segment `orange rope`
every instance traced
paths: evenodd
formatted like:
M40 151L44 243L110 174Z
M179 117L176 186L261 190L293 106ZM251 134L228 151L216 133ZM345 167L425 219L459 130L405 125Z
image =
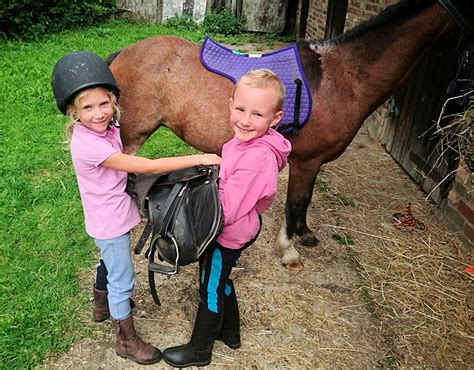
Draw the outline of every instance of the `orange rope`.
M411 211L411 204L409 201L407 205L402 212L393 212L392 217L395 227L400 230L414 230L422 232L426 231L427 227L424 223L414 218Z

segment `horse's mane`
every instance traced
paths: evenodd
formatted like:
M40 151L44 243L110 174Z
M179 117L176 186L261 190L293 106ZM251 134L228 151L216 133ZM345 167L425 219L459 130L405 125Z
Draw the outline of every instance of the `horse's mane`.
M121 50L114 52L105 58L106 63L110 66L111 64L119 54L120 54Z
M332 39L326 40L311 40L309 44L315 44L319 46L341 44L352 40L372 30L396 21L414 15L425 8L429 5L435 2L435 0L401 0L400 2L387 7L378 15L357 25L351 29Z

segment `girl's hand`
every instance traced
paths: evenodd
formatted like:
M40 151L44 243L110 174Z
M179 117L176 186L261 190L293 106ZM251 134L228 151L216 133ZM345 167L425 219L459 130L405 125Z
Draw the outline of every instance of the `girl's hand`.
M221 162L221 157L215 154L202 154L201 157L202 162L200 163L203 165L212 165L217 164L218 166Z

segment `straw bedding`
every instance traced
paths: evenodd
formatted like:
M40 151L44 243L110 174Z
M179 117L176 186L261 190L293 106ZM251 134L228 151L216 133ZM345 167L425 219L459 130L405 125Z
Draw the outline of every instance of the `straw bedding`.
M470 367L474 362L472 347L473 337L473 277L463 272L464 268L473 262L473 251L447 230L443 216L436 207L425 200L425 196L383 149L370 139L363 128L341 158L325 166L314 192L313 200L308 211L308 224L320 240L320 245L312 248L296 245L303 258L304 270L298 273L283 269L273 248L282 219L288 171L280 175L280 192L275 202L264 217L264 226L257 243L243 254L241 268L232 272L238 295L241 313L242 348L233 350L216 341L211 368L368 368L408 366L441 368L450 367ZM148 290L146 260L141 256L135 258L137 281L134 297L137 306L134 312L137 329L144 339L161 348L184 343L190 336L198 301L196 264L185 266L177 276L157 276L157 284L162 306L154 305ZM114 352L114 337L110 322L95 325L88 315L83 320L94 329L91 337L76 343L65 356L48 361L48 366L60 368L131 368L139 366L118 357ZM390 214L401 210L411 201L413 216L429 225L425 233L401 231L394 227ZM93 268L84 280L84 289L90 289L93 273ZM151 368L169 368L163 361ZM133 234L135 239L139 234L138 228ZM89 315L90 306L83 310Z

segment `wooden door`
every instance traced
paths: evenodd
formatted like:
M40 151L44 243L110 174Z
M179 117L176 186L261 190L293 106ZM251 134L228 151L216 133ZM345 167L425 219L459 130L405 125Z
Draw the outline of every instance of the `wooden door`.
M409 80L398 89L388 103L389 117L384 123L380 135L380 141L394 158L421 187L430 197L436 204L441 205L446 198L453 176L448 175L457 167L458 160L455 152L449 151L441 155L440 150L440 135L434 135L434 127L446 98L446 92L448 84L455 76L458 58L458 52L445 49L444 43L423 58ZM452 46L456 39L448 41Z

